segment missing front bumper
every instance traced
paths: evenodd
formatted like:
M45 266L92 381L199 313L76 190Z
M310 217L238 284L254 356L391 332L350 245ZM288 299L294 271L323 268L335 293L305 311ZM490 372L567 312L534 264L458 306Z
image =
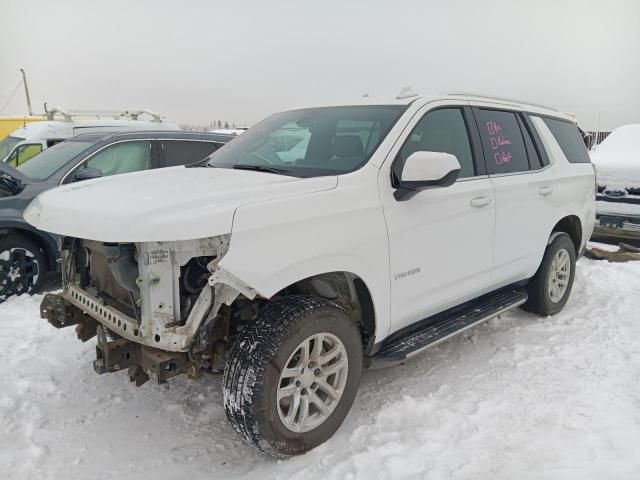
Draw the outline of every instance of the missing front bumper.
M148 347L123 339L109 340L102 326L98 326L97 332L96 359L93 364L95 373L102 374L128 369L129 379L138 386L142 385L152 378L156 379L159 384L165 383L170 378L183 374L194 377L199 375L199 367L191 362L186 353L167 352Z
M41 304L41 317L45 319L56 328L63 328L75 326L78 338L84 342L97 335L96 356L93 366L96 373L103 374L128 369L129 379L139 387L153 377L160 385L171 378L181 374L186 374L193 378L200 377L201 368L190 360L188 354L184 352L169 352L145 346L118 336L112 340L108 338L105 327L101 325L92 317L84 313L81 309L65 300L62 296L54 294L46 294Z

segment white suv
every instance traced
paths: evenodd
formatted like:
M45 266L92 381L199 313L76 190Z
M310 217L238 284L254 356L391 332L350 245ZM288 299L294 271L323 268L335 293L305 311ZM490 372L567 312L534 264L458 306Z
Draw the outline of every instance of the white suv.
M98 335L96 369L100 374L128 368L130 379L140 385L152 377L160 382L182 373L196 377L203 371L224 371L224 406L232 426L251 444L275 457L303 453L328 439L340 426L356 396L362 368L397 364L451 336L517 306L545 315L556 313L568 302L577 259L594 227L594 171L574 121L557 111L507 100L456 94L427 98L412 96L387 102L299 109L273 115L214 153L201 166L171 168L83 182L43 193L30 204L24 216L34 227L62 235L63 293L44 297L41 315L58 328L74 324L82 341Z

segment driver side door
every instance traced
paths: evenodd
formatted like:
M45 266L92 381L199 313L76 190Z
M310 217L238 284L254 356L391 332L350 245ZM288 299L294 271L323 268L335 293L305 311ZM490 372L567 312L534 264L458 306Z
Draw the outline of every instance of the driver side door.
M391 152L395 162L403 163L410 154L417 151L447 152L456 156L462 169L457 180L452 186L427 189L403 201L395 200L392 188L381 190L389 237L391 278L391 304L392 332L491 290L495 207L493 186L487 175L474 119L469 106L445 104L416 115L408 128L410 132L396 152ZM382 177L381 182L390 182Z

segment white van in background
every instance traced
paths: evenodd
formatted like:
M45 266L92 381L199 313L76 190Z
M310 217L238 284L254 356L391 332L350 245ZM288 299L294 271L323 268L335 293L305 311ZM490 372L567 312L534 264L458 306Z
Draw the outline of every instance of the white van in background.
M47 112L48 120L29 124L17 129L0 142L0 161L7 163L13 167L21 165L45 149L68 138L87 133L106 132L115 132L127 130L181 130L177 124L164 122L159 115L145 110L137 110L101 112L71 112L57 107ZM152 120L140 120L141 115L148 115ZM88 119L79 120L78 117L93 117ZM63 118L56 120L56 116Z

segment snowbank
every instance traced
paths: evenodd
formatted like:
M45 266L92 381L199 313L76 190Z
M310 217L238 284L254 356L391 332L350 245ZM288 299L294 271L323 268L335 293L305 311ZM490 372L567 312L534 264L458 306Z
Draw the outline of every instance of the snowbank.
M640 186L640 124L633 124L620 127L613 131L595 150L590 153L591 159L597 168L597 180L599 185L610 187L619 187Z
M329 442L306 455L284 461L267 459L242 442L227 424L222 407L220 376L208 376L198 383L178 378L167 387L150 384L137 388L129 384L125 373L100 376L93 374L94 342L78 343L72 329L57 331L38 318L38 298L18 298L0 306L0 360L4 370L0 378L0 470L4 479L82 479L117 478L130 479L350 479L571 479L636 478L640 465L637 449L640 442L640 321L640 264L609 264L581 259L573 294L564 312L544 319L519 311L507 314L439 346L403 366L365 373L358 397L345 424Z

